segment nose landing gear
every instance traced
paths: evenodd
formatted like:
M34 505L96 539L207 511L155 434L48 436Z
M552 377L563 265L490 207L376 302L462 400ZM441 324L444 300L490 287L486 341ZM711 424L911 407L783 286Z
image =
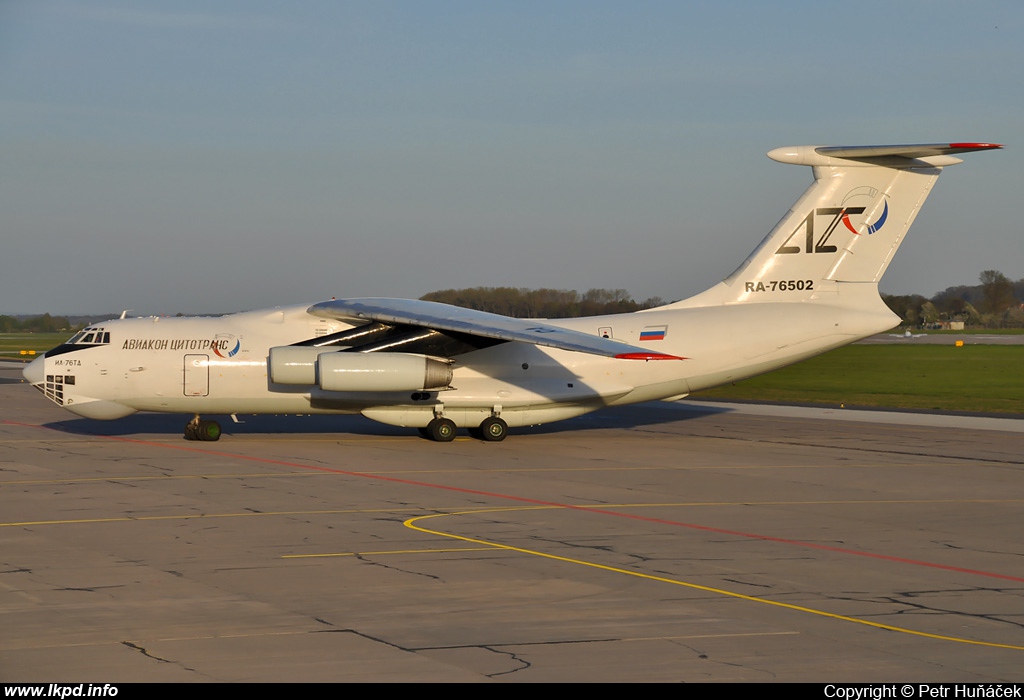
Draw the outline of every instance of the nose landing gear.
M184 427L184 439L188 440L207 441L218 441L222 433L221 427L218 422L211 420L202 420L198 414Z

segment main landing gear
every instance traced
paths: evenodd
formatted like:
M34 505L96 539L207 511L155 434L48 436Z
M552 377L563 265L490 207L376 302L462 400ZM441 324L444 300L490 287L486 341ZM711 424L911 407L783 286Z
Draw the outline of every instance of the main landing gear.
M449 419L441 417L436 417L424 428L420 429L421 434L434 441L441 442L449 442L453 440L456 434L457 429L455 423Z
M491 416L483 421L478 428L471 428L469 431L472 436L485 441L491 441L496 442L504 440L507 435L508 426L502 419L496 416Z
M184 437L186 440L209 441L218 441L222 433L221 427L218 422L211 420L201 420L197 413L192 420L184 427Z
M469 432L472 437L486 441L503 441L507 435L508 428L507 423L497 416L491 416L486 419L476 428L470 428ZM438 415L427 426L418 429L423 437L439 442L451 442L455 437L457 428L454 422Z

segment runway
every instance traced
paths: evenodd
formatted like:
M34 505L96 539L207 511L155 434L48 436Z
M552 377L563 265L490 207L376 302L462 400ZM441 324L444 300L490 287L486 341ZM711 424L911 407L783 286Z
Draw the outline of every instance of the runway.
M283 682L311 681L476 682L1024 682L1024 490L1023 421L699 404L646 404L511 433L507 441L438 443L357 417L241 417L216 444L182 440L182 416L141 415L109 423L77 419L19 382L16 369L0 369L0 682Z
M1024 345L1024 335L1018 334L983 333L978 334L972 333L912 333L908 336L906 331L902 333L894 332L880 334L859 341L855 344L899 344L922 345L954 345L958 341L968 345Z

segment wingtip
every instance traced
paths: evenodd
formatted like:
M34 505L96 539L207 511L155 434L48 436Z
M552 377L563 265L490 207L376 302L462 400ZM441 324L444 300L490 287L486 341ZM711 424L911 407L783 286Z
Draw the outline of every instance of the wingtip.
M1004 147L1003 144L990 143L986 142L958 142L949 144L950 148L977 150L981 150L1000 149Z

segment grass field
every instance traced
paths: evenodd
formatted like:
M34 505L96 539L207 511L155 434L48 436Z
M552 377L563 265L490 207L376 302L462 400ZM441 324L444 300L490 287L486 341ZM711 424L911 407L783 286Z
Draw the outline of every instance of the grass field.
M932 335L1024 335L1024 328L989 329L983 328L971 328L964 330L932 330L924 331L925 334Z
M997 413L1024 413L1024 346L986 345L895 345L852 345L769 374L710 390L699 392L693 397L721 400L740 400L808 404L860 406ZM0 359L20 358L22 350L46 351L66 340L69 333L51 334L0 334Z
M60 333L0 333L0 359L14 359L23 357L21 351L34 351L39 354L55 347L71 337L72 332L62 332Z
M745 400L773 402L979 412L1024 413L1024 346L968 345L959 348L952 345L851 345L778 371L733 384L697 393L694 397L722 400Z

